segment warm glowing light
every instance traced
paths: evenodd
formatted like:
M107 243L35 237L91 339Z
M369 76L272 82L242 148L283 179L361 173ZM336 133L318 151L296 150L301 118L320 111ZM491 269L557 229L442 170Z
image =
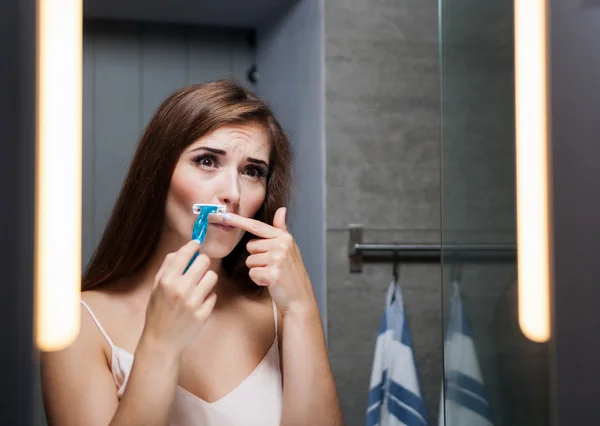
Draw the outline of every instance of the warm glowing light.
M37 346L42 350L59 350L71 343L78 334L80 318L81 247L82 121L82 0L38 0L37 17L37 68L36 193L35 232L35 336Z
M547 341L550 336L550 319L549 296L551 275L549 262L550 256L549 189L549 164L548 151L549 137L547 123L548 108L547 87L547 21L546 0L515 0L515 22L516 156L518 268L518 307L520 328L527 338L537 342Z

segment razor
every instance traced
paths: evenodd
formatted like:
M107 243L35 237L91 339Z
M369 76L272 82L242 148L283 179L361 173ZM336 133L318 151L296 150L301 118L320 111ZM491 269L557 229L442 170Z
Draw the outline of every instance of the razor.
M194 214L200 214L203 212L208 211L207 215L210 214L222 214L226 213L226 206L224 205L210 204L193 204L193 205L192 209Z
M219 214L221 215L226 213L226 205L208 204L193 204L192 211L199 216L195 221L192 233L192 240L197 240L201 245L206 237L208 226L208 218L210 214ZM187 271L198 255L197 251L189 263L184 273Z

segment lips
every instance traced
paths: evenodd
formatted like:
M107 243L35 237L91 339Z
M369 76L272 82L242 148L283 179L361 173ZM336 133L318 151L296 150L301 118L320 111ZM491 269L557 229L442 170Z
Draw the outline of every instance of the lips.
M217 227L226 231L230 231L234 229L235 229L235 227L227 225L220 224L214 223L210 224L216 227Z

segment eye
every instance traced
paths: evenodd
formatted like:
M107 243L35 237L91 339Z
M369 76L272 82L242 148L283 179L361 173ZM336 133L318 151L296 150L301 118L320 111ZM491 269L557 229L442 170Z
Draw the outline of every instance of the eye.
M192 161L197 164L203 168L211 169L217 166L217 158L213 155L207 154L203 154L193 158Z
M263 178L267 176L268 171L265 167L257 166L251 165L253 166L248 166L244 169L244 173L250 178L254 180L259 180L257 179Z

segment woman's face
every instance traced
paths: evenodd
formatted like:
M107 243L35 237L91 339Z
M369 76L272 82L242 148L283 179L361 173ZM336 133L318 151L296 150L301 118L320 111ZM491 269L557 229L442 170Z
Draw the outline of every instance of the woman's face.
M218 204L225 205L228 211L247 217L253 217L265 201L267 178L269 169L270 147L269 137L263 126L257 123L246 123L237 125L224 126L194 142L184 150L177 163L172 177L166 205L166 222L168 231L181 241L181 245L190 240L194 223L197 217L192 211L192 204ZM222 258L228 255L238 243L244 234L243 230L215 223L211 220L201 251L212 258Z

